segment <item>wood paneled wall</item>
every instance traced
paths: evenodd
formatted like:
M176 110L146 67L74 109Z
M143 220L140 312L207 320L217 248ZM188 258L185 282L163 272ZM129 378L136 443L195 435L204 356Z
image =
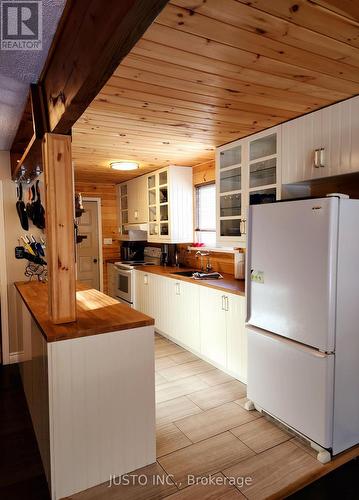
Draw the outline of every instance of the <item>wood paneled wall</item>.
M81 193L83 197L96 197L101 198L102 228L102 239L107 238L112 238L113 242L112 245L104 245L102 240L103 259L104 293L107 293L108 286L107 277L107 267L106 262L110 259L119 257L120 246L118 236L118 218L117 195L117 189L115 184L111 184L105 183L101 184L97 183L91 183L75 182L75 191Z
M199 185L204 184L215 181L215 161L214 159L207 162L201 163L193 167L193 183L195 187Z

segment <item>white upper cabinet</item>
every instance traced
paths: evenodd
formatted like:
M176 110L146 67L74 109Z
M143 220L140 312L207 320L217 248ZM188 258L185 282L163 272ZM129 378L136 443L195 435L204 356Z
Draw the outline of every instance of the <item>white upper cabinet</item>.
M283 184L288 184L359 171L359 96L345 101L282 124L282 163L283 167L282 180Z
M148 221L148 241L155 243L191 243L193 240L193 199L192 168L184 167L171 166L155 172L147 176L147 199Z
M147 217L147 183L146 176L141 176L118 185L119 216L120 226L120 238L124 240L128 239L128 224L147 224L148 220Z
M128 199L128 223L133 224L148 223L147 211L146 194L147 185L146 176L141 176L132 180L127 183Z
M237 141L229 146L225 146L217 149L216 156L216 174L217 196L217 240L224 242L239 241L243 240L243 231L242 224L245 217L244 207L245 205L245 188L246 184L244 159L245 153L243 141Z
M217 148L216 155L217 214L217 241L229 245L244 243L246 239L247 219L248 204L254 204L270 202L279 198L281 182L280 175L280 161L281 139L280 127L274 127L268 130Z

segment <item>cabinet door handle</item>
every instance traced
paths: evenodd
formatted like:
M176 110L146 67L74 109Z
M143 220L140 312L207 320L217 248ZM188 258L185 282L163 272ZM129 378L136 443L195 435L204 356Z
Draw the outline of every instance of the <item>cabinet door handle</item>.
M223 294L222 299L222 310L226 311L225 310L225 297Z
M180 295L180 284L178 283L176 283L176 295Z
M319 168L320 166L320 150L318 149L317 148L314 152L314 166L315 168Z
M243 225L243 230L242 234L246 235L247 234L246 231L246 223L247 219L242 219Z
M319 166L321 167L325 167L325 150L324 148L320 148L319 153Z
M229 300L227 296L225 296L225 311L229 311Z
M148 285L148 276L146 273L144 276L144 284L147 285Z

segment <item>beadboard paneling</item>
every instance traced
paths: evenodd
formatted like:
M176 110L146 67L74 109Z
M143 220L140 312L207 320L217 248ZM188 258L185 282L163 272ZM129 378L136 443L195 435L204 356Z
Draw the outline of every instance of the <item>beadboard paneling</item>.
M154 462L156 453L155 442L155 412L154 357L153 327L144 327L120 332L115 332L48 344L50 395L50 402L52 481L53 499L60 499L109 480L110 474L121 475Z

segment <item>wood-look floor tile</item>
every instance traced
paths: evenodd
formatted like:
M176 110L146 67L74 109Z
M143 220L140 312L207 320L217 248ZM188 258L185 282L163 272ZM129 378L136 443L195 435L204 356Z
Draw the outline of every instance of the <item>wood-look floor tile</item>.
M159 374L161 373L156 372L155 375L155 384L156 386L161 384L164 383L168 382L167 379L166 379L161 375Z
M192 442L198 442L226 431L235 428L240 425L249 422L258 417L246 411L239 406L232 402L230 402L195 415L176 421L177 426Z
M192 443L181 431L178 427L172 423L167 424L159 425L158 424L156 434L156 456L159 457L163 456L192 444Z
M206 390L209 386L195 375L193 376L162 384L156 387L156 402L159 403L173 399L178 397L187 395L194 391Z
M171 357L167 356L163 356L165 357L160 357L156 359L155 360L155 370L158 371L165 368L171 367L176 365L175 361L172 360Z
M131 473L130 484L126 485L114 485L108 488L109 482L104 483L68 497L64 500L158 500L166 498L173 493L178 491L176 486L172 482L170 478L163 480L164 484L160 484L155 478L159 477L164 478L168 477L166 473L158 463L155 463L137 470ZM138 480L139 476L141 476L141 485ZM146 475L147 481L143 480ZM132 474L134 477L132 481Z
M195 361L201 359L189 351L185 351L185 352L177 354L175 354L169 357L177 364L186 363L191 361Z
M168 401L165 401L156 405L156 420L157 424L161 424L173 422L182 418L202 412L202 410L186 396L182 396Z
M200 359L198 360L180 364L159 371L160 374L169 381L179 380L179 379L187 377L208 371L213 370L213 366L210 364Z
M155 358L159 358L164 356L168 356L179 353L184 352L184 349L177 345L172 343L161 343L160 345L155 347Z
M199 377L204 381L210 386L214 386L219 385L226 382L235 381L235 379L229 375L222 371L218 369L213 369L213 370L199 374Z
M179 488L185 488L188 484L188 476L192 475L196 477L205 476L216 473L241 461L255 454L243 443L229 432L224 433L192 445L159 459L159 463L161 464L168 474L173 474L176 483Z
M244 477L250 477L253 482L249 485L245 485L239 490L250 500L260 500L270 498L283 498L297 489L298 485L303 484L303 480L315 476L323 466L315 459L290 441L288 441L279 445L264 452L247 459L237 465L221 471L229 478Z
M172 345L175 345L164 339L159 339L161 340L155 340L155 352L161 348Z
M206 484L206 481L188 487L178 492L171 496L171 500L238 500L242 499L245 500L245 496L240 493L234 486L230 485L228 479L223 474L219 473L210 477L216 484L210 483Z
M253 421L232 429L230 431L250 448L257 453L260 453L266 450L291 439L293 436L280 428L265 418L260 418ZM246 413L250 414L253 412L248 412Z
M208 409L213 408L222 404L239 399L246 395L246 386L238 381L237 380L230 382L226 383L193 393L189 395L190 399L201 408L205 410Z

